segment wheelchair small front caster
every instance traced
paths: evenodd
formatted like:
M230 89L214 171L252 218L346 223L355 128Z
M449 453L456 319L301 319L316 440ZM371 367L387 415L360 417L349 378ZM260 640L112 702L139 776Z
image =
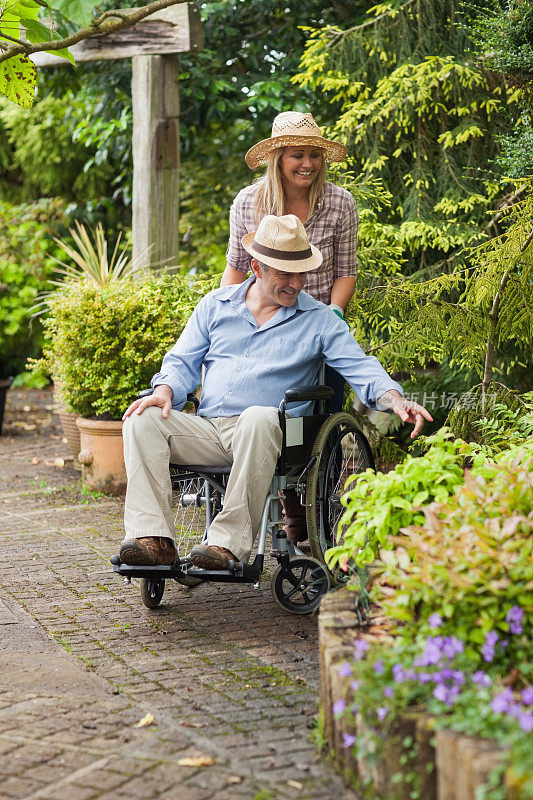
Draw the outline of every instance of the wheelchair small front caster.
M142 578L140 582L141 598L145 606L150 609L155 609L160 603L163 596L165 585L165 580L160 578Z
M326 567L314 558L305 556L291 557L287 569L280 564L273 575L271 589L274 598L278 605L292 613L301 614L310 614L318 608L322 597L330 589L330 578Z

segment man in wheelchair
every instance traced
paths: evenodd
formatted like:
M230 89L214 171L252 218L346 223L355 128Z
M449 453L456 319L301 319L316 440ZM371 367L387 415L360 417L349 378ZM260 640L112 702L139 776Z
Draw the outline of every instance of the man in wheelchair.
M243 237L243 245L250 254L253 274L246 282L211 291L199 303L174 347L165 355L160 372L152 379L152 394L135 401L124 414L124 450L128 481L125 508L125 537L120 549L120 563L135 566L173 565L176 560L169 463L231 467L225 491L224 505L209 526L207 543L193 547L189 561L199 569L222 570L232 562L247 562L260 524L265 500L283 444L278 409L288 387L314 386L323 361L343 375L365 405L394 412L405 422L414 423L413 439L431 417L425 408L404 399L400 385L391 379L374 357L365 356L344 322L327 307L303 291L307 273L322 264L322 254L309 242L301 221L294 214L281 217L266 216L255 231ZM188 397L202 381L202 393L197 415L180 412ZM312 413L312 403L307 401L290 408L290 415L297 418Z

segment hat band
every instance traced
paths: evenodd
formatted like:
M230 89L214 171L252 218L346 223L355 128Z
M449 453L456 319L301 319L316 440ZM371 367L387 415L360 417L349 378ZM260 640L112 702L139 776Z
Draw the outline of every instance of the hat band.
M260 244L254 239L251 247L260 254L262 255L287 261L295 261L304 260L312 256L312 251L311 247L301 251L286 251L274 249Z

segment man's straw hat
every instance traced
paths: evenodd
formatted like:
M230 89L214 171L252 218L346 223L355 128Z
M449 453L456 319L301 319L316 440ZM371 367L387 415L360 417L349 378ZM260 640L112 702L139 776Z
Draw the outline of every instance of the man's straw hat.
M259 224L257 231L246 234L242 239L243 246L252 256L262 263L287 272L298 273L310 271L318 268L322 264L323 258L319 250L314 246L310 244L304 227L300 219L292 214L278 217L271 215L265 216Z
M319 128L310 113L303 113L291 111L279 113L275 118L272 127L272 134L270 138L260 141L249 149L245 156L246 163L252 169L265 163L269 152L275 149L287 146L307 145L319 147L325 151L325 157L327 161L343 161L346 157L347 150L343 144L323 138Z

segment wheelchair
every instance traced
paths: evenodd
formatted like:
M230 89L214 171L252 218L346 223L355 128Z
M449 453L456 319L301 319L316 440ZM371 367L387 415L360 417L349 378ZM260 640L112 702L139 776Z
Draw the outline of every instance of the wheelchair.
M207 570L194 567L186 555L197 544L206 543L209 526L223 505L226 484L231 467L170 464L177 559L174 565L150 567L122 565L118 555L111 558L112 569L130 583L132 578L139 578L143 604L154 610L162 600L166 581L172 579L187 587L204 582L252 583L258 589L264 564L267 535L271 536L272 546L271 554L278 563L271 580L272 594L279 607L296 614L310 614L318 608L322 597L330 588L346 581L350 574L338 570L330 571L325 561L325 552L338 542L338 524L343 512L341 497L348 477L375 468L370 443L359 429L353 416L347 412L327 413L334 390L329 386L318 385L287 389L278 411L283 438L281 451L263 510L257 541L256 553L252 563L230 562L225 570ZM310 555L291 542L283 529L283 501L286 491L295 491L305 508ZM313 401L316 414L292 418L286 409L291 403ZM196 397L188 395L197 410L199 404Z

